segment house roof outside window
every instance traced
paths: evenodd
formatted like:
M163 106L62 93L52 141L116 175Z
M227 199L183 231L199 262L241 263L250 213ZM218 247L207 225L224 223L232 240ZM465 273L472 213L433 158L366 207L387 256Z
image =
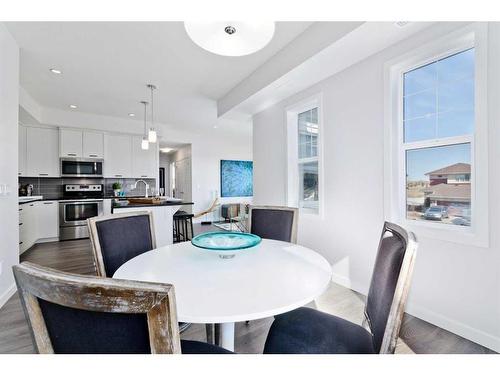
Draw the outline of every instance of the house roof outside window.
M453 175L470 174L471 172L471 165L466 163L457 163L452 165L426 173L425 175L431 176L432 175Z

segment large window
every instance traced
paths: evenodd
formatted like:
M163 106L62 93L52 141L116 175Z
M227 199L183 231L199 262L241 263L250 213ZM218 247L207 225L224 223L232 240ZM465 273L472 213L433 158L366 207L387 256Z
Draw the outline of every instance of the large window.
M406 217L410 220L420 220L450 225L471 226L471 172L472 168L471 147L474 130L474 86L475 68L474 49L471 48L436 60L403 73L402 108L403 146L405 162L406 186Z
M320 108L318 99L313 99L293 107L287 110L288 120L287 126L288 138L288 205L299 207L303 212L319 214L321 193L320 188L320 148L319 144L320 129L319 112Z

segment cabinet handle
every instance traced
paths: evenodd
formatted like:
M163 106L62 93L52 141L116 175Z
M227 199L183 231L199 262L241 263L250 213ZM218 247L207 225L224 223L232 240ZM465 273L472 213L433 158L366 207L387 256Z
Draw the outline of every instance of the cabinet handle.
M35 206L33 205L35 204L30 204L31 207Z
M98 155L94 154L89 154L89 157L98 157Z
M55 202L43 202L44 205L51 205Z
M122 175L115 175L115 177L122 177Z
M23 243L23 241L19 242L19 245L22 245Z
M18 175L22 175L22 172L18 172Z
M77 156L77 154L75 153L67 153L67 156Z
M19 223L19 226L23 225L23 223Z
M40 176L48 176L48 173L39 173Z
M20 208L19 207L19 211L22 211L24 209Z
M141 177L142 177L144 178L149 176L145 175L141 175Z

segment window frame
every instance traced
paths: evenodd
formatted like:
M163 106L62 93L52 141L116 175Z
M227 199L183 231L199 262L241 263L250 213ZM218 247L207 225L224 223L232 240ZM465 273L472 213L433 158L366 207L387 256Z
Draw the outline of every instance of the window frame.
M489 246L488 198L487 97L487 24L473 24L456 31L414 50L410 53L386 63L384 71L385 85L385 125L384 129L386 144L384 156L384 215L386 220L393 221L413 230L419 236L485 247ZM404 73L435 61L466 50L474 47L475 58L474 93L474 132L468 135L404 143L403 109L403 83ZM406 151L431 147L453 145L470 142L471 156L471 227L469 227L407 219L406 182Z
M323 173L323 124L322 101L322 93L319 93L285 108L285 119L286 129L285 129L287 144L287 178L286 201L288 206L293 207L298 207L301 215L323 218L324 212L323 208L324 204ZM299 182L298 131L298 115L314 108L317 108L318 122L317 153L317 157L307 158L301 158L301 163L305 163L309 161L318 161L318 209L300 207L299 191L300 192Z

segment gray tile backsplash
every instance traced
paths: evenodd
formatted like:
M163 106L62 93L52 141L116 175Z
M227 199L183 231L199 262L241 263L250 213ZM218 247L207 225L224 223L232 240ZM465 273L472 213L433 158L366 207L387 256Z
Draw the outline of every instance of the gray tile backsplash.
M19 177L19 184L24 185L29 184L33 184L33 195L41 195L45 198L50 199L57 199L61 197L63 193L63 184L104 184L105 196L112 196L113 194L112 184L119 181L122 185L122 190L125 191L125 195L145 195L145 186L141 183L138 184L137 189L133 189L129 186L133 184L139 179L126 179L104 178L100 179L92 178L59 178ZM156 190L156 179L145 179L151 188ZM151 194L151 189L149 193Z

